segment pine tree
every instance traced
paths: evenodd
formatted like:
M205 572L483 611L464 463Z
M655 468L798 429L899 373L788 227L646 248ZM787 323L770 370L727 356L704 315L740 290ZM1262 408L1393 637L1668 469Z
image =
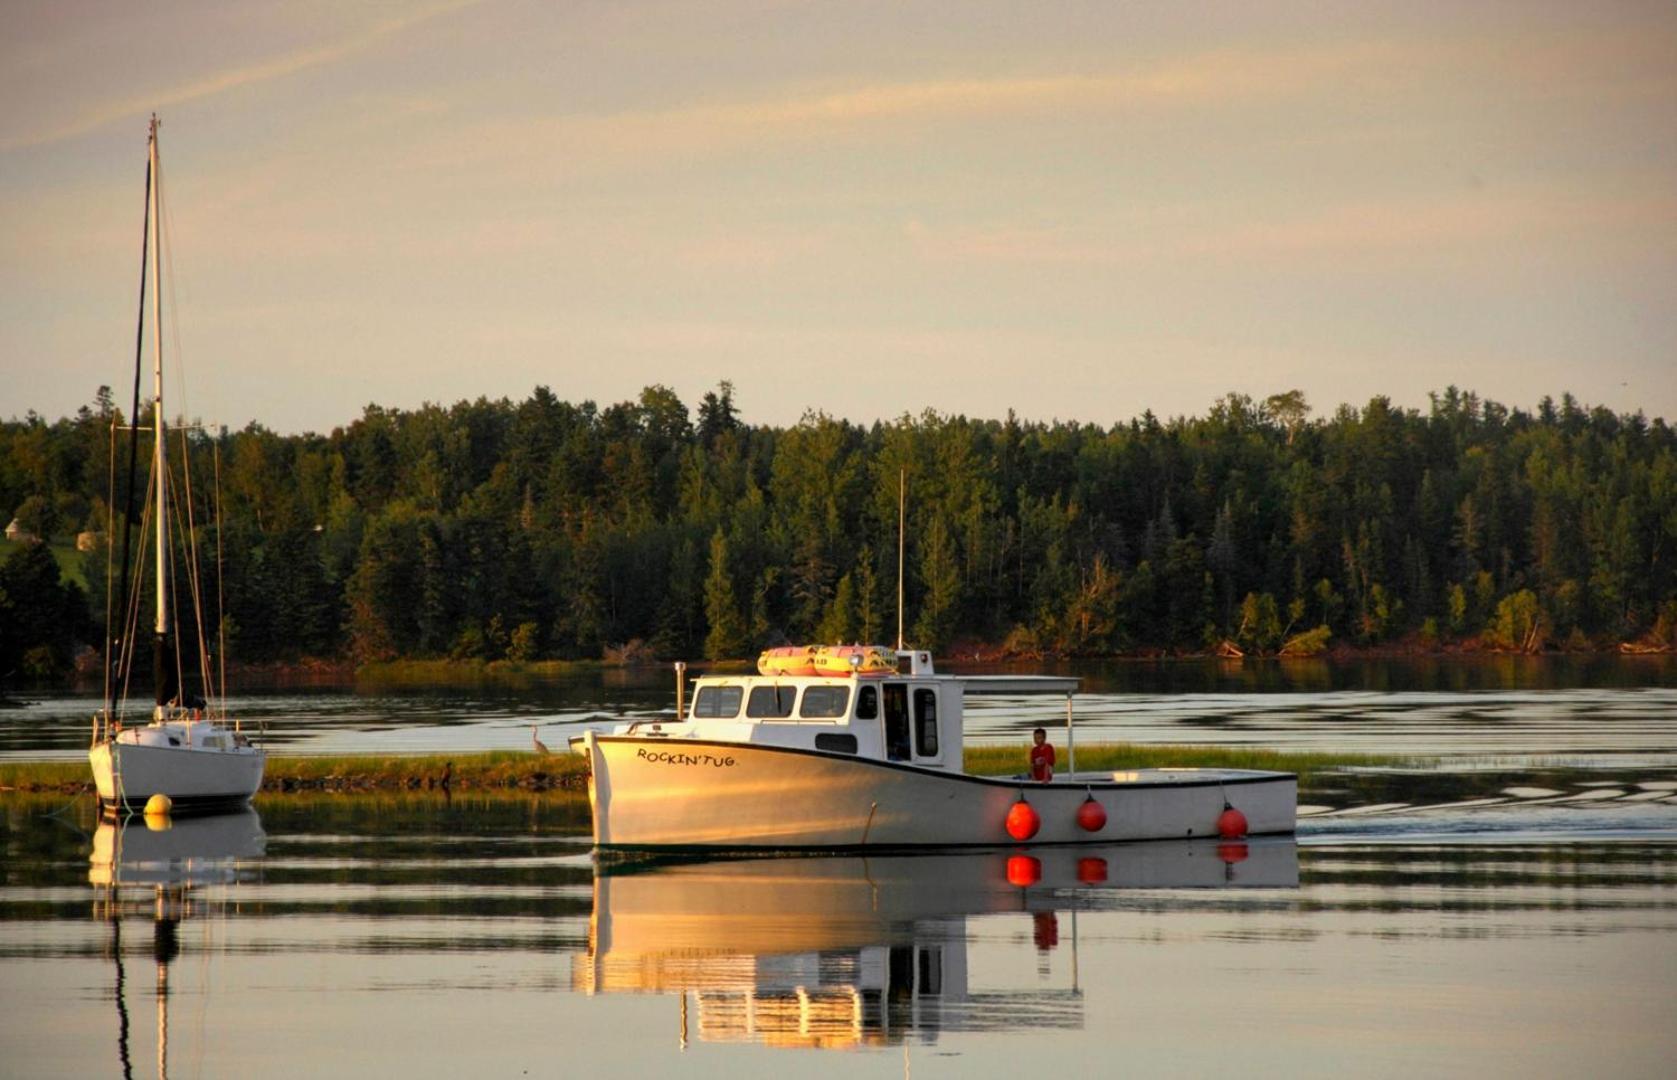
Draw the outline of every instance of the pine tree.
M710 568L705 581L704 591L706 619L709 627L704 644L704 657L714 660L739 658L746 650L745 632L728 562L728 543L720 526L714 533L710 543Z

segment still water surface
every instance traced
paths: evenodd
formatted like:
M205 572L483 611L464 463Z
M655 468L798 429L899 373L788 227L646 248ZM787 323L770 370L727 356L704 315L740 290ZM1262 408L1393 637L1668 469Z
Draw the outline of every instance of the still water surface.
M170 831L97 824L88 806L8 805L0 880L0 1039L9 1076L701 1075L970 1076L1102 1075L1666 1076L1676 1048L1670 999L1677 975L1677 806L1655 799L1635 804L1473 808L1307 820L1298 837L1230 844L1202 841L891 857L800 858L595 865L577 800L293 799L263 800L249 813L177 821Z
M1303 791L1299 837L1235 845L1195 842L925 855L597 864L588 847L585 801L558 795L480 799L276 796L243 814L177 821L169 831L98 823L89 799L13 798L0 807L0 1076L698 1075L971 1076L1103 1075L1666 1076L1677 1053L1670 994L1677 974L1677 682L1664 663L1578 672L1487 665L1445 669L1087 668L1078 717L1092 737L1410 752L1438 757L1427 768L1326 774ZM617 672L537 686L496 684L423 692L356 687L246 695L240 709L268 719L277 751L446 751L527 746L532 723L549 741L583 725L670 708L668 676ZM0 712L5 755L78 756L91 698L58 693ZM1012 739L1043 715L1027 702L979 700L968 718L978 738Z
M1495 764L1677 764L1677 657L1586 657L1329 661L1200 661L1073 663L1027 670L1080 676L1075 712L1079 738L1438 756ZM445 687L393 687L366 682L312 688L241 688L231 707L236 717L265 729L267 746L276 753L422 754L529 748L532 725L552 747L584 729L671 714L674 704L674 678L666 667L600 670L555 678L484 680ZM0 704L0 758L78 758L85 753L98 692L40 692ZM1064 707L1038 699L982 697L967 702L966 731L973 742L1023 740L1035 724L1063 725Z

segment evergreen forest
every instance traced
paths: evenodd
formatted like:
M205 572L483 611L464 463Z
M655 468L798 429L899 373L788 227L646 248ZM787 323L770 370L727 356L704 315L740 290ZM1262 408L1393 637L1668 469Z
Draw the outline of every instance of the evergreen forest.
M897 623L899 477L907 477L904 570L908 641L926 648L991 646L1022 654L1313 653L1335 648L1665 648L1677 643L1677 440L1667 422L1546 398L1528 412L1449 388L1415 411L1381 397L1317 417L1297 390L1261 400L1230 393L1201 416L1160 421L1150 413L1114 426L924 414L863 426L814 412L787 428L744 424L728 382L690 408L662 385L620 404L568 403L543 386L521 401L483 399L405 411L374 406L328 435L184 428L170 435L175 467L190 458L191 491L177 478L177 503L195 519L205 611L222 597L226 624L203 629L241 663L426 658L527 661L609 655L733 659L782 642L893 642ZM0 547L0 676L61 674L105 638L106 570L130 502L123 414L104 387L77 415L52 422L34 414L0 423L0 507L23 536ZM149 436L141 435L132 514L144 507ZM183 609L193 582L181 573L175 587Z

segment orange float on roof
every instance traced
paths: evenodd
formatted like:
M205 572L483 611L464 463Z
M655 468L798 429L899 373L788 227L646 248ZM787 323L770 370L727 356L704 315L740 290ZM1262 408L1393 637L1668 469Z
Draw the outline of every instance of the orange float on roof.
M815 662L817 646L783 646L766 650L758 658L758 670L763 676L786 675L816 675Z
M842 645L777 646L764 651L757 660L759 673L766 676L802 676L815 675L839 677L855 674L872 674L897 671L895 651L885 646Z

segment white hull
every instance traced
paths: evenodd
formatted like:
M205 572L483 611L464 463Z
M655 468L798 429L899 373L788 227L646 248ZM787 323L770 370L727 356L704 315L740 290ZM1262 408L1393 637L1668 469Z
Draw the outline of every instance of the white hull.
M103 803L142 806L153 794L165 794L181 809L221 804L236 804L248 801L260 787L265 766L265 752L253 748L211 749L146 745L109 741L94 746L88 753L99 796Z
M1099 843L1215 836L1225 801L1246 815L1249 835L1293 833L1298 781L1293 774L1222 770L1143 770L1131 773L1083 775L1046 784L974 776L847 755L746 743L589 734L584 742L591 761L590 795L596 844L603 848L831 849L1008 845L1017 843L1004 824L1011 806L1023 795L1042 820L1032 844ZM1097 832L1086 832L1077 822L1077 809L1091 795L1106 809L1107 825Z

